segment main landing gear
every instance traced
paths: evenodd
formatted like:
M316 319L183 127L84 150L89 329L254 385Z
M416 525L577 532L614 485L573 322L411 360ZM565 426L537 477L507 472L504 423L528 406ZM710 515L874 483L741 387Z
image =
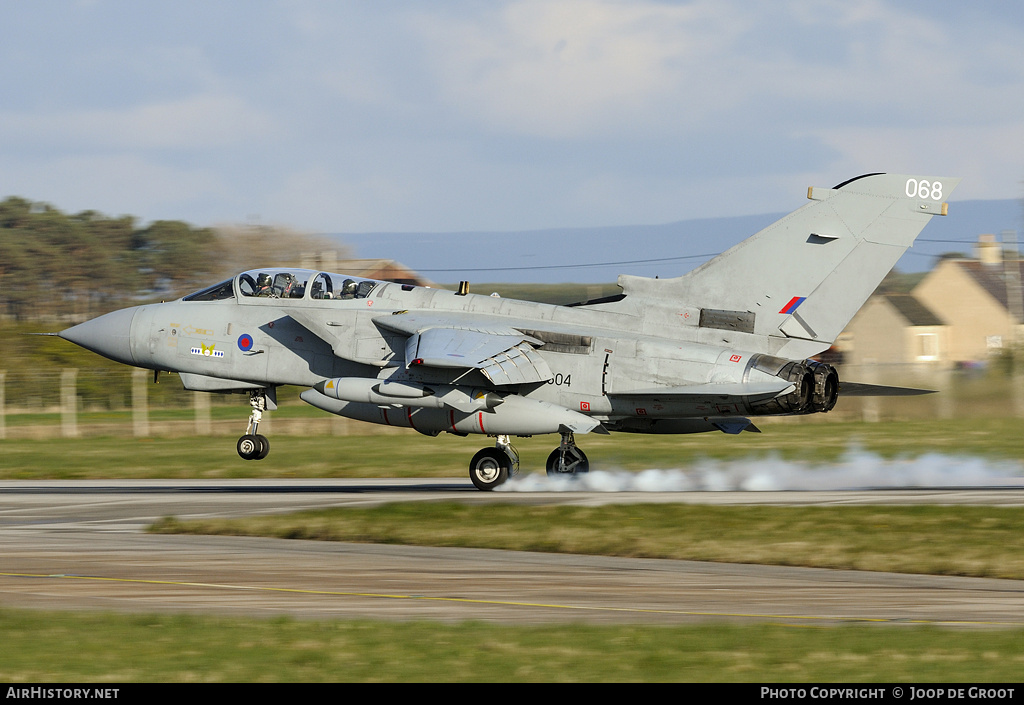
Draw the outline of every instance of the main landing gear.
M585 473L589 472L589 462L583 451L576 446L573 433L569 431L561 433L561 444L548 457L546 465L547 476L562 476Z
M252 408L245 435L238 439L237 450L240 457L245 460L262 460L269 454L270 448L269 440L264 436L257 433L259 423L262 418L263 412L267 410L267 399L266 390L261 389L250 391L250 404Z
M475 486L482 491L489 491L502 484L512 475L518 474L519 468L519 454L511 444L510 435L498 435L494 448L485 448L476 453L470 463L470 477Z
M502 484L519 471L519 455L510 442L510 437L506 435L498 435L494 448L485 448L476 453L470 463L470 478L477 488L484 491L489 491ZM547 460L546 468L548 476L569 476L589 472L589 463L585 454L575 444L573 432L566 431L561 434L562 439L558 448L553 451Z

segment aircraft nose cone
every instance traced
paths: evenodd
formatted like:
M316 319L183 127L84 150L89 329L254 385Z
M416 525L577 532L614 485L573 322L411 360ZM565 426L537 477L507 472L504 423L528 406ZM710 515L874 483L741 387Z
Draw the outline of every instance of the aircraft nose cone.
M125 364L134 365L135 360L131 350L131 327L138 308L128 308L109 313L60 332L59 337L106 357Z

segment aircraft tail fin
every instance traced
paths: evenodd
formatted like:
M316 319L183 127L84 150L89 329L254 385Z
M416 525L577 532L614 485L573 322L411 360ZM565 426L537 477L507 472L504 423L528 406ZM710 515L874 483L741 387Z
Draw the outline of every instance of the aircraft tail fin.
M688 324L805 341L799 348L806 355L828 348L933 216L947 214L947 199L959 182L960 178L882 174L867 174L842 183L831 189L814 187L808 189L809 203L687 274L673 279L653 279L624 275L618 278L625 294L671 302Z

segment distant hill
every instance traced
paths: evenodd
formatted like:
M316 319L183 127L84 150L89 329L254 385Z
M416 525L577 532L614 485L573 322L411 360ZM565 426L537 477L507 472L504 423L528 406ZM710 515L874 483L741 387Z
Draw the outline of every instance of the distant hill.
M407 233L346 233L327 235L353 248L355 258L393 258L438 282L472 281L553 283L558 282L595 283L614 282L619 273L665 278L683 274L785 215L776 213L746 216L687 220L659 225L644 225L591 228L569 228L508 232ZM949 216L934 218L914 246L896 266L902 272L930 270L937 256L950 251L970 252L978 234L1024 229L1024 210L1019 199L952 201Z

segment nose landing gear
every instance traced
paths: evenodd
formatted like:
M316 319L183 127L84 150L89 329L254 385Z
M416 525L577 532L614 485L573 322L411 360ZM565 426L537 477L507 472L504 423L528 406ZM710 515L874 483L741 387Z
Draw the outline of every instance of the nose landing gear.
M240 457L245 460L262 460L269 454L270 448L269 440L264 436L257 433L259 422L261 421L263 412L268 409L268 403L266 389L250 391L250 403L252 410L248 422L246 432L238 441L236 448Z
M237 451L240 457L246 460L263 460L269 453L270 448L269 441L266 437L260 434L247 434L239 438L237 445Z

